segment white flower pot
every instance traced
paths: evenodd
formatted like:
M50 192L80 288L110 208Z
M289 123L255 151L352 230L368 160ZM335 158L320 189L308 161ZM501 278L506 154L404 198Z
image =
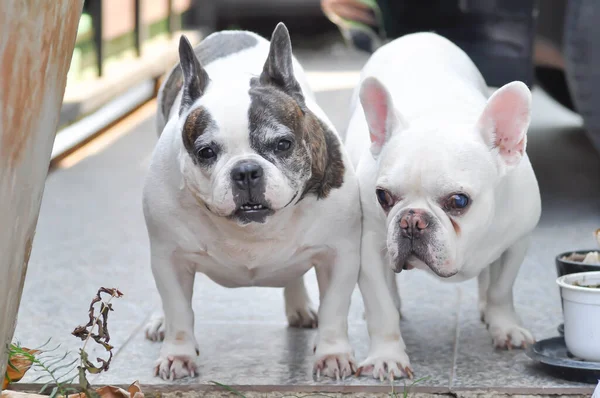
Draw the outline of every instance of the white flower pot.
M600 285L600 272L584 272L565 275L557 279L557 283L560 287L563 304L564 322L564 333L566 345L569 351L575 356L588 361L600 362L600 288L584 287L586 285Z

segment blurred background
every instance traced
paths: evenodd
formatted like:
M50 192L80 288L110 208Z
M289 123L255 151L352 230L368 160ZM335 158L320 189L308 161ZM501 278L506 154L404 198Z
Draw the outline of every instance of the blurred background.
M600 149L600 27L594 21L594 15L600 15L600 2L593 0L554 0L550 1L490 0L483 1L465 0L448 1L434 0L415 1L397 0L263 0L86 0L78 31L77 42L70 69L61 120L61 132L66 131L56 143L53 159L61 155L154 96L159 77L177 61L174 42L183 31L196 42L213 31L225 29L245 29L254 31L268 38L274 25L280 21L285 22L291 33L295 49L321 48L332 43L365 49L364 41L346 10L357 5L379 7L389 39L417 30L436 30L460 45L474 60L491 86L498 86L512 80L521 80L541 87L560 104L583 115L590 140ZM69 130L64 128L95 112L98 116ZM381 36L384 26L374 29Z

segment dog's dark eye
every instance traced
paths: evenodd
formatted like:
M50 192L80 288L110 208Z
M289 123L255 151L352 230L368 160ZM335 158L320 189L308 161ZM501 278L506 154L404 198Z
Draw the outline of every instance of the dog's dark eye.
M286 151L290 149L292 145L292 143L290 140L286 139L283 139L279 140L276 147L276 151L278 152L282 152Z
M379 204L381 205L384 210L386 210L393 206L394 202L392 197L390 193L387 191L383 189L378 188L377 190L376 188L376 194Z
M454 194L449 197L447 203L446 208L449 210L462 210L466 208L470 203L470 200L468 196L464 194Z
M199 158L207 160L215 157L216 155L215 151L212 148L208 147L204 147L199 150L198 153L197 152Z

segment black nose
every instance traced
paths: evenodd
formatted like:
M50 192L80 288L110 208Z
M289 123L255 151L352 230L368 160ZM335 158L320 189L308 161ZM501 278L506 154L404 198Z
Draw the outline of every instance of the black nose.
M231 178L235 185L239 188L245 190L255 187L262 181L263 177L263 170L261 166L257 163L250 161L243 161L238 164L232 169L231 174Z

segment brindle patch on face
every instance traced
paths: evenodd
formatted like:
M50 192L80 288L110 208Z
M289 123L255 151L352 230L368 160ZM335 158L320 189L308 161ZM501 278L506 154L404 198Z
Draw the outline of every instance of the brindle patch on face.
M251 82L250 94L251 102L249 112L250 142L253 149L262 156L277 166L286 176L291 184L297 191L298 201L310 194L316 195L318 199L326 198L331 190L342 186L345 168L342 158L339 142L336 136L308 109L303 110L295 99L278 88L270 84L266 84L255 78ZM274 153L277 143L280 138L293 139L293 147L289 152L282 154ZM273 131L289 131L292 136L286 137L284 133L274 141Z
M196 146L197 139L206 132L209 127L213 127L215 123L210 114L204 107L199 107L190 112L184 124L182 134L183 145L196 165L199 161L197 153L198 149Z

